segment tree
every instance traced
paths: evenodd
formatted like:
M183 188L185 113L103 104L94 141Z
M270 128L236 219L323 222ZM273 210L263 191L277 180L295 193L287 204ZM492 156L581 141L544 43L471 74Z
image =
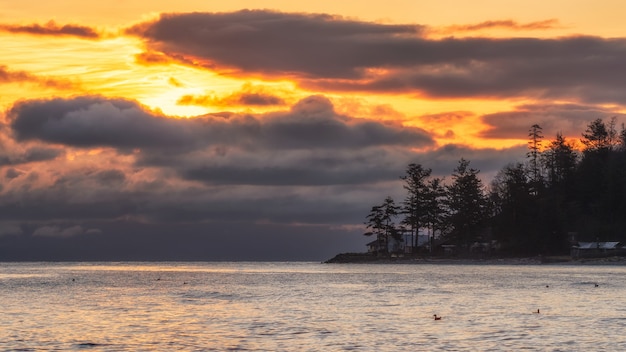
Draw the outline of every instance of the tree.
M482 182L477 176L480 171L469 167L470 162L462 158L452 175L452 184L447 187L447 205L450 212L449 222L451 226L450 238L458 244L468 247L470 243L477 240L482 225L487 216L487 203Z
M598 118L590 123L583 134L582 133L583 139L580 140L586 147L584 151L585 153L596 152L606 152L611 149L614 136L614 132L612 132L602 120Z
M445 222L448 212L445 206L446 192L446 188L444 187L442 178L433 178L428 181L427 190L425 197L425 217L424 219L425 227L430 230L429 241L431 253L432 251L434 238L436 231L445 232L446 229Z
M622 123L621 130L619 136L619 150L623 152L626 152L626 126L623 124Z
M567 142L561 133L557 133L555 140L551 142L549 146L542 156L542 162L547 172L548 183L552 187L557 187L561 185L572 178L576 170L577 156L576 152L573 146Z
M496 211L493 218L494 234L497 239L501 241L506 249L513 252L529 254L536 245L537 235L536 213L537 199L533 193L532 181L528 171L521 162L505 166L496 176L491 183L490 198L494 204Z
M367 223L366 221L367 228L372 230L371 232L367 232L363 235L369 236L376 235L379 246L383 248L384 253L388 252L389 239L391 237L397 240L401 240L401 235L396 226L394 220L399 214L400 207L396 205L394 200L389 196L384 200L383 205L373 206L370 212L367 216Z
M404 188L408 193L403 203L402 211L405 216L403 224L408 226L413 242L413 246L417 248L417 240L420 227L423 226L427 216L428 198L429 191L427 181L433 170L425 168L420 164L410 163L407 168L406 175L400 178L405 181Z
M582 135L581 141L585 146L580 162L577 169L577 195L581 204L584 222L588 228L600 228L608 225L606 218L608 214L614 213L609 204L609 198L614 198L610 191L612 187L612 171L610 165L612 151L611 136L610 128L602 120L598 118L589 123L585 131Z
M542 128L537 124L532 125L528 135L530 139L528 143L529 153L528 151L527 156L530 160L530 165L531 179L533 187L533 193L536 195L541 187L542 183L540 165L540 160L542 141L543 137L542 132Z

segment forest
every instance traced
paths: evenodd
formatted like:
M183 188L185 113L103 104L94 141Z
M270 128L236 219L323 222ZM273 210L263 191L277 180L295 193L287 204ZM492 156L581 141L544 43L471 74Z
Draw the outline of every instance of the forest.
M401 177L407 196L399 202L388 196L381 204L373 206L366 218L367 236L372 236L379 245L377 253L388 254L392 251L390 242L408 239L409 247L418 248L418 234L428 234L430 244L412 253L436 252L442 245L455 248L458 253L469 253L480 244L488 244L502 255L523 256L568 254L573 241L626 241L626 129L623 124L619 132L616 128L616 118L607 121L597 119L589 123L579 140L568 140L559 132L552 141L545 140L541 126L534 124L528 131L528 150L525 161L508 164L501 169L489 184L485 185L479 176L480 171L471 167L469 160L461 159L449 178L432 176L432 169L415 162L407 166L405 175Z

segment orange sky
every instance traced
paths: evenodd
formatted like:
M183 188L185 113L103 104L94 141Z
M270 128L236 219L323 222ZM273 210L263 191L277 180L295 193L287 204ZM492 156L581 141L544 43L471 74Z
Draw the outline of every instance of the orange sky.
M348 19L389 24L416 24L427 26L427 35L434 38L451 36L520 37L552 38L577 34L594 35L609 37L616 36L624 31L623 21L617 19L624 5L618 1L593 2L589 1L529 1L512 3L499 1L476 1L471 4L461 1L391 1L364 5L360 2L317 1L312 3L285 1L266 1L261 6L255 1L230 1L226 3L187 0L179 1L115 1L88 3L72 0L43 2L33 0L16 2L3 1L0 21L7 25L45 24L53 20L58 26L73 24L92 27L102 35L101 40L87 40L74 37L55 37L5 32L0 34L4 48L0 56L1 62L8 70L28 73L44 79L61 81L61 86L19 82L0 86L0 107L5 109L18 99L54 96L66 96L81 93L99 94L136 99L151 108L160 110L169 115L190 116L226 110L236 111L267 112L274 107L225 106L229 96L243 87L278 92L288 105L308 95L321 93L332 99L337 110L357 117L399 120L410 126L417 126L433 132L440 144L457 143L483 147L494 146L509 147L521 142L517 139L503 138L485 141L475 135L486 128L478 119L479 115L499 112L533 101L523 95L490 98L471 97L437 98L425 97L413 92L340 92L305 86L289 78L231 75L176 63L148 66L138 63L136 56L145 50L142 41L123 34L124 29L136 23L155 18L159 13L203 11L225 12L248 8L272 9L289 12L333 14ZM437 124L434 120L424 121L420 116L447 112L470 112L474 115L455 122L454 126ZM183 105L177 102L184 96L208 96L214 97L212 103L205 100L202 105ZM392 114L380 115L380 106L390 110ZM445 138L447 129L454 132L455 138ZM520 139L525 139L525 131L520 131ZM504 25L507 21L515 25Z

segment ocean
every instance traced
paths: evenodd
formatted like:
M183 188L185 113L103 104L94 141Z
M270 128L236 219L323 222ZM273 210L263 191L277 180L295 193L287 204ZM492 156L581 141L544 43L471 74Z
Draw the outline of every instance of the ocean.
M294 351L626 351L626 266L542 265L366 264L273 263L259 262L129 263L0 263L0 351L9 351ZM442 320L434 320L436 313Z

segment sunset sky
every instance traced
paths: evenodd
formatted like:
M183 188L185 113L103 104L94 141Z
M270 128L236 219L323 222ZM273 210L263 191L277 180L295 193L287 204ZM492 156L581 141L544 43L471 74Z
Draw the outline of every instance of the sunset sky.
M0 0L0 247L0 260L94 259L281 260L323 260L338 252L365 250L364 220L370 208L389 195L401 202L404 195L399 177L411 161L433 169L434 175L448 177L462 156L480 170L486 184L506 164L524 159L529 126L539 123L548 141L560 132L574 144L592 119L616 117L621 126L626 105L626 5L616 0L584 1L390 0L382 2L345 1L269 1L141 0L79 1Z

